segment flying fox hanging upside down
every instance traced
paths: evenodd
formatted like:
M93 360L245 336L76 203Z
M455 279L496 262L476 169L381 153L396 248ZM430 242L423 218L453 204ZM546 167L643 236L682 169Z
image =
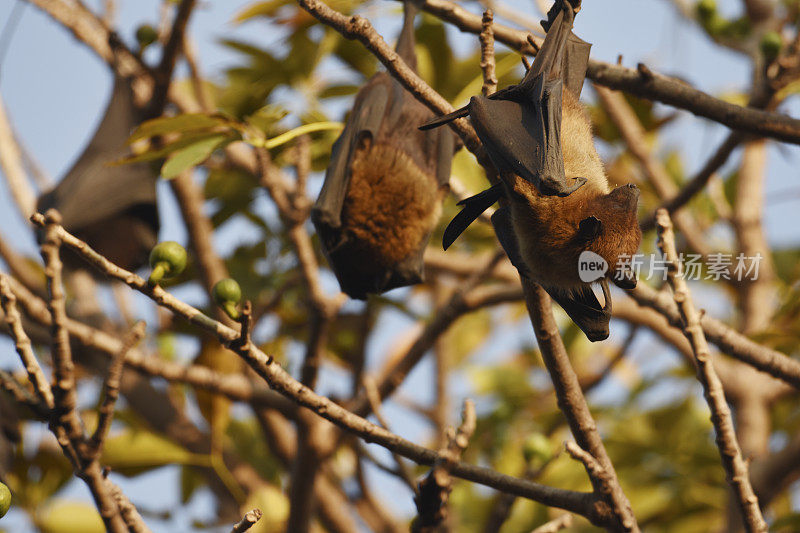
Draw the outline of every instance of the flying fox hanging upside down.
M360 90L343 132L335 144L321 193L312 211L312 220L320 237L323 249L343 291L354 298L365 299L368 293L379 293L422 281L422 255L441 212L441 202L449 187L450 168L455 146L453 134L446 130L422 132L416 126L434 115L385 71L372 77ZM412 69L416 68L414 25L415 6L408 0L404 5L404 21L396 51Z
M575 13L580 9L580 0L557 0L543 25L549 32L532 66L520 83L487 97L473 97L467 107L423 125L421 129L433 128L468 114L503 182L461 202L463 209L451 222L445 231L443 244L445 249L484 211L503 196L508 202L491 217L498 239L520 274L540 284L564 309L591 341L606 339L612 307L608 279L627 289L635 287L636 280L624 262L637 251L641 238L637 217L639 190L632 184L611 190L600 158L594 146L590 123L578 101L587 65L590 45L571 33ZM609 269L600 279L583 280L579 268L580 255L588 251L602 257ZM606 303L601 306L591 287L592 281L600 281Z
M133 271L145 264L151 249L157 242L159 226L156 192L158 173L147 163L142 162L120 166L110 164L125 155L128 149L125 143L134 128L146 118L144 111L135 105L130 80L116 76L111 97L102 120L90 142L68 173L54 188L40 196L36 210L42 213L51 208L59 209L65 227L116 264ZM66 250L64 258L66 264L72 268L82 268L86 263L75 254Z

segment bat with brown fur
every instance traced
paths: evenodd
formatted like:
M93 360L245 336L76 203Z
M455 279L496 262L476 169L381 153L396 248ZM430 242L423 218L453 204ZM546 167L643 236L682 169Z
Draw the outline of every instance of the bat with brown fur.
M434 115L385 71L372 77L358 93L349 118L341 135L336 141L321 193L312 210L312 220L320 237L323 250L344 292L354 298L365 299L368 293L379 293L422 281L422 255L441 212L441 202L448 189L451 162L455 146L453 134L446 130L424 132L417 129L418 124ZM416 68L414 29L415 8L411 2L404 2L404 21L396 51L410 67Z
M600 158L594 146L591 125L579 100L588 57L588 45L571 33L575 12L580 8L580 0L559 0L552 8L544 24L549 32L533 64L521 83L487 98L475 97L466 109L493 162L498 167L502 182L462 202L464 207L444 232L445 250L469 224L501 197L507 198L507 205L497 210L491 219L500 243L521 274L542 285L592 341L607 339L612 305L608 281L610 277L622 288L633 288L637 281L621 259L636 254L641 238L637 217L639 191L633 184L611 190ZM581 275L578 265L587 251L603 259L608 269L601 277L587 281ZM468 113L461 110L426 125L436 126ZM604 292L604 305L600 304L591 287L596 280Z

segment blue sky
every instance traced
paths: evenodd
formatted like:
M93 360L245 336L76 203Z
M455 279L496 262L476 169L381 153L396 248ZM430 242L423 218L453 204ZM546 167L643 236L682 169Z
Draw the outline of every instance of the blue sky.
M63 175L91 136L111 90L111 77L106 67L88 49L32 6L27 6L0 69L0 93L21 140L46 173L55 180ZM679 16L667 0L586 0L576 23L576 33L593 44L592 57L613 63L621 53L626 67L643 61L655 71L676 75L711 94L729 93L745 89L749 75L747 62L735 54L709 42L696 27ZM239 26L230 23L233 15L250 2L239 0L205 0L193 16L189 31L199 50L202 71L213 78L239 59L217 43L222 36L250 40L262 46L281 47L280 37L264 23L258 21ZM769 241L776 246L800 245L796 212L800 204L800 184L797 179L800 152L799 147L770 143L765 224ZM683 112L664 134L659 150L679 150L690 175L701 166L727 132L725 128ZM126 492L152 509L173 509L177 502L175 470L168 469L122 483ZM10 202L4 180L0 179L0 230L20 250L32 255L37 252L26 226ZM144 22L156 22L159 2L152 0L120 0L118 16L121 36L130 43L135 27ZM389 317L370 344L370 359L378 362L406 325L399 317ZM186 240L167 189L162 185L161 204L164 228L160 239ZM161 530L183 530L191 517L208 517L208 496L201 495L191 503L190 514L178 516ZM424 427L400 410L390 408L390 413L397 422L396 429L411 439L424 433ZM405 390L429 390L430 368L425 362L413 375ZM391 42L399 26L398 16L381 16L375 25ZM8 342L0 342L0 368L15 368L18 362ZM233 239L248 239L247 235L228 227L216 241L223 251L234 243ZM475 38L452 30L451 37L461 51L475 46ZM368 4L367 14L396 9L396 2L381 0ZM675 360L670 356L644 365L643 371L658 372ZM19 516L12 513L0 525L15 531L25 529ZM613 380L596 392L595 401L614 399ZM7 19L16 1L0 1L0 25ZM718 1L724 12L735 14L741 5L735 0ZM87 493L81 484L72 484L66 494L86 500ZM516 330L517 340L531 341L529 324ZM514 0L507 3L520 10L530 10L531 0ZM782 110L800 116L797 101L790 101ZM410 499L398 503L398 509L410 511ZM476 356L477 362L498 354L482 353ZM625 330L616 325L612 331L618 338ZM339 385L334 375L327 384L332 389ZM479 13L478 4L470 3L464 6ZM186 291L186 298L198 298L197 292ZM87 2L93 9L100 1ZM584 98L594 98L589 89ZM381 483L391 483L387 478L379 478ZM385 484L387 490L399 489Z

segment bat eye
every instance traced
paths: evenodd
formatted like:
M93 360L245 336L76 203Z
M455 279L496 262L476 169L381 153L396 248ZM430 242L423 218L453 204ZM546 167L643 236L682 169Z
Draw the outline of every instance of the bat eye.
M602 228L602 224L600 220L593 215L582 220L579 224L579 233L582 238L586 240L591 240L597 237L600 233Z

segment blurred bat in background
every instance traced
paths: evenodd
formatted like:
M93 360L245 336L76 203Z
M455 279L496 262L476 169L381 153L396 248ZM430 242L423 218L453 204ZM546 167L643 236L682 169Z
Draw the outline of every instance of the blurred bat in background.
M484 211L503 196L509 201L491 217L498 239L520 274L542 285L592 341L607 339L612 305L608 281L609 276L622 288L634 288L636 279L621 260L636 253L641 239L637 216L639 190L632 184L611 190L600 158L595 149L590 123L579 101L590 45L571 34L574 16L580 6L580 0L558 0L542 25L548 30L546 38L523 82L488 97L474 97L466 108L431 122L422 127L434 127L468 114L500 174L502 182L462 202L463 209L446 228L443 243L445 250ZM605 303L602 307L590 286L599 281L603 291Z
M378 293L422 282L423 252L440 215L442 199L447 191L455 145L453 134L446 129L424 132L418 130L417 125L432 117L433 113L420 103L385 71L372 77L360 90L343 132L334 145L322 190L312 210L312 220L320 237L323 250L344 292L354 298L365 299L368 293ZM412 69L416 69L414 26L415 6L408 0L404 5L404 21L396 51Z
M147 163L111 165L129 152L126 142L132 131L146 116L135 104L129 80L116 76L111 97L99 126L87 147L63 179L51 190L40 197L36 207L40 213L54 207L62 214L64 227L114 263L128 270L134 270L146 264L151 247L156 244L159 227L159 220L156 199L156 183L159 173ZM82 262L65 250L65 263L75 268L83 266Z

